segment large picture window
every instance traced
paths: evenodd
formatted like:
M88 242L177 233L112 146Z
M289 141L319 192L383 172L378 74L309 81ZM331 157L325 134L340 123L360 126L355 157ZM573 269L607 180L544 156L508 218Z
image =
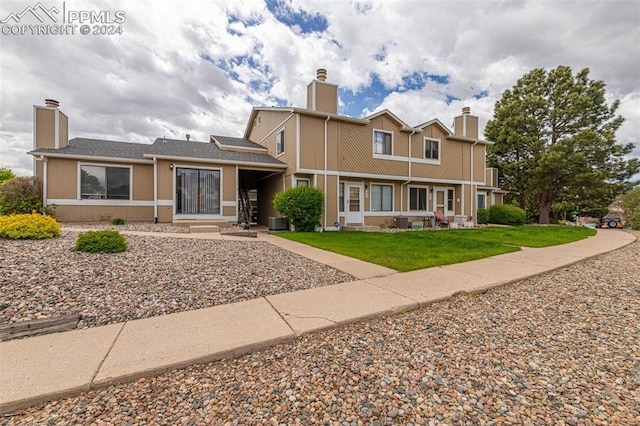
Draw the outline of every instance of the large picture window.
M409 210L416 211L427 211L427 188L422 188L412 187L409 191Z
M87 199L130 200L130 177L131 169L128 167L120 167L89 165L80 165L80 199Z
M217 215L221 213L220 204L220 170L176 168L176 214L213 214Z
M393 185L387 185L371 184L371 211L392 211L393 197Z
M380 131L375 130L374 133L373 150L374 154L392 155L392 133Z

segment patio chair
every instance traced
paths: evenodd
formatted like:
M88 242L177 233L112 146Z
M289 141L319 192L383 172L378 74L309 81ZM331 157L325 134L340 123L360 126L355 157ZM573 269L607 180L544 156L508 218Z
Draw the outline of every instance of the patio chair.
M442 228L448 228L449 226L449 221L447 217L440 211L434 211L434 214L436 222L436 226L438 226Z

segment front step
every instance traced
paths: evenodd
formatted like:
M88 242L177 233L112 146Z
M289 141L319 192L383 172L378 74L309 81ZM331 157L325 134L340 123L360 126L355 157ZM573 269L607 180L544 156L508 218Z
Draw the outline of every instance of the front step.
M189 229L190 233L219 233L220 231L220 227L216 225L197 225L193 226L189 226Z

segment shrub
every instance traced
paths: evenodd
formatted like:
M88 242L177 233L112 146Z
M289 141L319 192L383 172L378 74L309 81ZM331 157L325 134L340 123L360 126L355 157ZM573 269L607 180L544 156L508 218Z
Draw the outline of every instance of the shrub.
M296 231L309 232L314 231L320 220L324 199L322 192L315 188L304 186L299 186L276 194L273 200L273 205L275 209L285 216L295 227Z
M127 248L126 239L118 231L112 230L102 230L98 231L90 231L82 233L78 236L76 243L73 250L92 253L104 252L102 253L115 253L125 251Z
M115 218L110 222L114 225L124 225L126 221L122 218L118 217L116 218Z
M6 167L0 167L0 185L5 181L7 181L16 177L15 175L10 168Z
M489 210L488 210L484 208L479 208L477 211L477 215L476 219L478 224L485 224L488 222L489 218Z
M0 237L14 239L39 239L52 238L60 234L60 225L53 217L45 216L35 213L30 214L21 214L6 216L0 216Z
M500 204L490 206L488 222L496 224L519 225L524 225L526 217L526 212L519 207L507 204Z
M42 187L38 178L34 177L17 177L4 182L0 188L0 215L23 214L32 213L33 211L42 212L43 208L42 195Z

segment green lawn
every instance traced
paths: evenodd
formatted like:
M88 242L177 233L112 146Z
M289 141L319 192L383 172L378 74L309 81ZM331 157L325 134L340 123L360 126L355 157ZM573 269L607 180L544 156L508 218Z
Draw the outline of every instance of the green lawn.
M389 233L383 232L335 232L313 233L278 233L277 236L387 267L403 272L478 259L520 250L520 247L544 247L576 241L596 234L596 230L577 227L541 226L521 226L519 227L492 227L476 229Z

